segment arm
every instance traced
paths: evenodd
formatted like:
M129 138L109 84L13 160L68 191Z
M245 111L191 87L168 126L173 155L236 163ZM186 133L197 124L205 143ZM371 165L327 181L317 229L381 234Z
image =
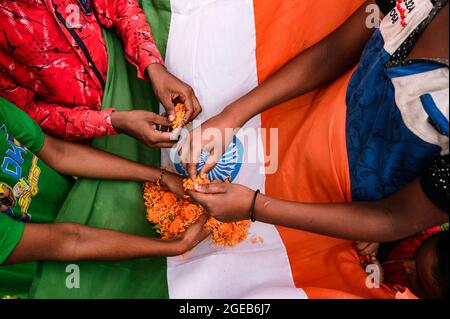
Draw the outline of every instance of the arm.
M369 1L364 4L343 24L334 32L317 44L306 50L298 55L258 87L242 98L226 108L224 112L237 118L236 127L240 127L257 114L289 100L309 92L334 80L347 71L357 63L367 42L374 30L366 27L365 22L367 17L366 6L375 1Z
M255 208L256 217L258 221L317 233L325 235L358 241L373 242L383 242L397 240L414 234L425 229L448 222L448 215L435 206L426 196L421 188L419 180L417 180L387 199L372 203L350 203L310 204L282 201L262 195L258 196ZM224 184L212 184L208 186L200 186L196 191L189 194L204 207L208 213L222 221L231 221L248 219L251 204L254 192L240 185Z
M201 106L192 88L188 85L171 74L166 69L163 65L163 60L157 48L144 12L139 6L137 0L95 0L94 3L96 14L101 24L108 28L115 28L124 42L125 50L127 58L131 63L137 67L139 78L145 79L147 74L150 78L155 94L164 106L168 114L168 120L172 123L175 119L174 99L178 99L185 104L186 108L185 121L188 122L194 119L201 111Z
M96 15L102 25L108 28L115 28L123 41L128 61L137 67L139 77L145 80L145 74L148 66L152 64L163 64L163 60L152 35L150 26L143 11L139 6L136 0L93 0Z
M155 168L146 166L96 149L89 146L75 143L66 142L47 135L45 137L44 147L36 156L58 172L64 175L96 179L127 180L142 182L150 181L151 182L156 182L160 175L160 170Z
M202 176L213 168L232 139L224 133L227 128L240 128L249 120L256 115L286 101L309 92L336 79L357 63L367 42L374 30L366 27L365 22L368 14L365 12L367 4L374 3L374 1L368 1L363 5L341 26L334 32L317 44L299 54L282 68L259 86L243 97L225 108L223 112L202 125L202 131L212 128L221 129L223 138L221 150L213 149L210 154L214 154L215 159L204 166L202 170ZM192 133L191 138L182 148L182 154L190 154L190 158L182 158L183 164L193 179L196 174L196 168L201 151L212 141L205 138L199 143L195 142ZM202 145L193 145L197 143Z
M16 84L14 80L4 68L0 67L0 95L23 110L39 124L46 132L64 139L73 140L85 140L107 135L113 135L116 133L112 125L110 117L113 109L97 111L92 110L85 106L70 108L41 101L37 101L34 92Z
M58 172L64 175L82 177L95 179L128 180L140 182L157 182L161 175L161 170L156 168L143 165L85 145L66 142L47 135L46 134L43 149L36 155L44 162ZM178 195L184 195L184 191L182 187L182 178L174 174L166 173L162 181L162 185Z
M26 224L21 240L6 261L6 264L12 264L33 261L41 261L45 260L58 261L103 260L125 260L156 256L175 256L190 250L207 237L208 233L203 227L207 216L203 216L180 237L167 241L137 236L110 230L101 229L70 223L40 224Z
M419 179L387 199L371 203L316 204L306 204L287 202L269 199L264 196L258 200L256 214L260 214L258 220L269 223L274 223L282 226L286 226L331 236L360 241L377 242L384 242L398 240L409 236L431 227L448 222L448 216L430 202L421 189ZM283 216L277 212L284 211Z

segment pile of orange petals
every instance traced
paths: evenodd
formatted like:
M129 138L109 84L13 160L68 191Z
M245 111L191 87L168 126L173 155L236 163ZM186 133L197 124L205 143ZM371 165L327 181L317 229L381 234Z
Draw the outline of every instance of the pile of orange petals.
M156 231L160 234L163 239L170 239L181 234L193 224L197 221L197 220L204 212L203 208L198 204L194 204L183 198L179 198L174 194L165 190L159 185L152 183L146 183L144 186L144 197L148 221L154 224ZM216 244L226 246L234 246L245 240L248 236L249 221L245 221L232 223L223 223L211 217L204 226L211 231L211 240Z
M173 129L185 127L183 126L186 124L185 121L186 109L184 104L178 103L175 107L176 117L174 121L172 123L172 127Z
M248 229L250 226L250 221L244 221L229 223L224 223L217 220L211 217L206 223L206 227L212 231L211 237L213 242L219 245L227 246L229 247L234 246L247 239L248 235Z

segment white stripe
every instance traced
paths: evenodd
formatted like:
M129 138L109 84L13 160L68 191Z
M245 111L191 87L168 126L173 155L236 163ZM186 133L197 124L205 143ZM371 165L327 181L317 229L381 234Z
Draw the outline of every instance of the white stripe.
M171 0L172 18L168 44L166 63L170 71L193 87L204 109L199 119L203 122L222 111L226 106L258 85L255 52L256 40L253 4L252 0ZM269 297L272 291L274 297L280 298L285 291L285 297L306 298L305 293L295 288L286 250L275 227L268 225L257 223L251 226L249 240L233 248L212 247L209 241L204 242L186 256L168 259L168 275L169 293L171 298L244 298L260 294ZM260 188L264 192L265 174L260 172L261 162L254 164L244 163L236 181L254 189ZM244 127L261 128L261 119L258 115ZM162 157L163 165L170 166L169 151L164 151ZM263 244L251 244L250 239L254 236L261 236L264 240ZM259 138L259 150L262 151L262 143Z

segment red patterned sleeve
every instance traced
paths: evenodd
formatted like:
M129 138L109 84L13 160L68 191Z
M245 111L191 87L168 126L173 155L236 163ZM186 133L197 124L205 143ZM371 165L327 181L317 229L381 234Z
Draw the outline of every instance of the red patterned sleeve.
M35 94L31 91L23 87L17 85L9 75L5 72L0 72L0 95L23 110L41 126L45 132L69 141L79 141L88 140L96 137L116 134L116 133L111 123L110 116L114 109L110 109L99 111L95 111L83 106L72 108L47 103L40 101L35 101Z
M93 0L96 15L102 25L108 28L115 28L121 37L124 43L127 58L129 62L136 66L138 70L138 76L144 80L146 77L145 72L147 67L154 63L163 64L163 60L152 35L150 26L143 11L139 6L136 0Z

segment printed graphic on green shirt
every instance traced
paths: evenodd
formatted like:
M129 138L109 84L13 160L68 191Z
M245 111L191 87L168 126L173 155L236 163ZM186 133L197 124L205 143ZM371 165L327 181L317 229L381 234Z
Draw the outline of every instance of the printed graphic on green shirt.
M0 97L0 266L15 248L20 240L23 232L25 223L53 223L72 186L73 180L58 173L39 159L38 155L44 145L45 136L40 127L23 111ZM0 293L3 289L2 284L3 279L2 271L6 268L0 267Z
M41 161L36 154L40 152L44 144L44 134L39 126L22 110L5 100L1 98L0 106L0 211L17 221L24 222L45 223L53 222L73 183L73 179L61 175Z
M40 160L38 156L44 145L45 136L38 124L33 121L27 114L3 98L0 98L0 265L4 263L16 247L22 236L26 222L33 223L53 223L72 186L73 179L61 175ZM0 297L5 295L27 297L37 268L37 263L29 263L6 266L0 266Z
M5 212L8 216L23 222L30 222L31 216L28 212L32 199L39 193L39 178L41 171L38 165L38 158L32 154L28 176L23 177L22 166L25 161L25 157L31 153L22 144L7 133L5 125L0 128L4 133L9 147L7 150L1 166L2 173L8 175L18 181L14 185L10 185L0 182L0 210ZM12 209L18 205L18 210Z

